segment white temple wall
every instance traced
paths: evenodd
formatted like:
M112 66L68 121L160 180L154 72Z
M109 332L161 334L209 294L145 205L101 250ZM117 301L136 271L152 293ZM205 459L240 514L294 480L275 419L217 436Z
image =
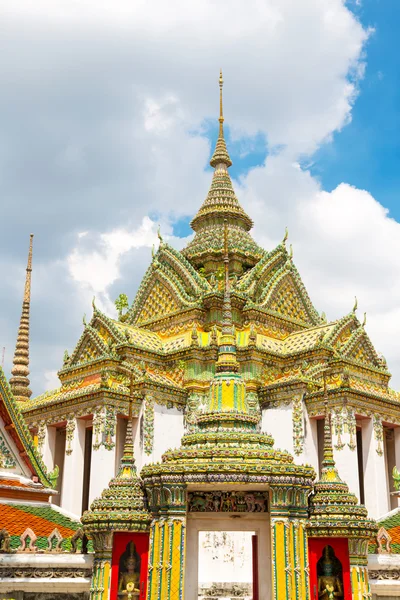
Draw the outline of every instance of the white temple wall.
M396 427L393 432L394 434L394 439L395 459L395 464L398 470L400 470L400 427ZM398 506L400 506L400 496L396 499ZM392 473L389 473L389 477L392 477Z
M355 494L359 502L360 500L360 488L358 464L358 460L357 449L350 449L347 442L341 450L336 447L337 438L333 435L333 450L334 458L339 475L342 480L346 482L349 487L349 491Z
M293 410L291 405L283 405L276 407L266 408L262 410L262 424L261 422L262 431L271 434L274 439L276 449L287 450L290 454L294 455L293 436Z
M109 449L100 444L100 448L95 448L92 444L91 465L89 495L89 506L95 498L99 497L104 489L108 487L109 482L114 475L115 469L115 446ZM93 439L95 442L95 437Z
M53 470L55 465L55 455L56 433L56 427L47 425L45 429L45 434L43 446L43 455L42 453L44 463L47 468L49 472Z
M362 430L363 462L364 472L365 503L369 516L375 519L389 512L390 508L386 479L387 475L384 444L379 442L376 430L377 428L372 418L366 418L361 420Z
M303 453L298 456L295 455L295 460L296 464L310 464L314 469L318 477L319 469L318 446L318 440L317 419L310 419L306 408L304 411L304 446Z
M149 455L146 450L147 446L146 439L150 432L146 428L146 423L143 427L144 431L144 450L142 454L142 465L160 461L163 454L169 449L179 448L181 444L181 440L184 433L184 423L183 412L175 408L168 408L162 405L154 404L154 417L152 441L152 450Z
M67 438L67 441L64 462L61 507L80 518L82 506L83 477L84 461L86 422L82 419L73 419L74 430L70 442Z

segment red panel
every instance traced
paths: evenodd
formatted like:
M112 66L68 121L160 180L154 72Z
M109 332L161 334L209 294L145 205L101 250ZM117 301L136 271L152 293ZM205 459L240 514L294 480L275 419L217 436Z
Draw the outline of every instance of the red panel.
M326 545L329 545L333 548L335 555L340 561L342 565L343 579L343 584L344 600L352 600L348 543L347 538L310 538L308 541L310 574L310 584L311 600L318 600L318 589L317 568L317 564L322 555L323 550Z
M136 550L141 557L140 580L140 593L139 600L145 600L147 588L148 560L149 538L149 533L115 533L113 537L112 569L111 580L110 600L117 600L118 596L118 579L119 563L121 556L125 551L128 544L131 540L135 544Z
M252 535L252 559L253 581L253 600L259 600L259 591L258 568L258 540L257 535Z

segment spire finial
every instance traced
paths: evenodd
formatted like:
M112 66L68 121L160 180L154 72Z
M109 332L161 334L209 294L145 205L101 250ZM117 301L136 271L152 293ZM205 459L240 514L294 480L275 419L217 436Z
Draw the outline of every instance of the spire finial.
M220 103L219 126L219 132L218 137L213 155L210 161L210 165L215 168L219 165L225 165L226 168L232 165L232 162L228 153L224 136L224 132L223 125L224 121L223 110L223 82L222 70L221 68L219 77L220 97Z
M32 393L29 387L30 381L28 377L29 373L29 328L30 308L31 286L32 258L33 238L33 234L30 234L30 239L25 282L22 310L16 345L11 373L10 386L16 400L21 401L28 401Z
M219 133L220 137L222 135L223 137L223 130L222 128L224 120L223 113L223 80L222 69L220 69L219 83L220 91L220 114L219 118L220 128Z
M332 438L331 423L331 416L328 407L328 403L327 382L326 373L324 373L324 410L325 414L324 435L324 452L322 464L322 468L335 467L335 462L333 456Z

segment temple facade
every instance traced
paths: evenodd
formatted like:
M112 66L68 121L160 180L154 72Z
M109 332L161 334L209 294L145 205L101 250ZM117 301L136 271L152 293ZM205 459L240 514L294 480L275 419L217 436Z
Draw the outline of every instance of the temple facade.
M224 139L221 74L219 135L210 163L214 170L208 195L192 221L193 239L179 252L161 238L131 306L123 295L117 300L118 320L107 316L93 303L93 313L73 351L66 351L59 373L60 387L32 399L29 387L29 294L25 296L9 392L31 434L32 449L46 471L56 473L52 503L80 520L94 554L90 600L138 599L143 600L193 600L236 596L256 600L360 600L371 596L367 554L379 555L376 519L386 519L400 510L391 472L400 462L400 394L389 387L390 375L385 359L377 353L365 330L366 319L357 318L357 301L350 313L331 323L315 309L294 263L287 233L276 249L264 250L251 238L252 221L236 198L229 172L231 161ZM376 598L391 596L394 588L371 585ZM215 548L231 557L221 567ZM385 572L400 570L390 559ZM26 275L30 290L31 251ZM242 555L242 580L238 574Z

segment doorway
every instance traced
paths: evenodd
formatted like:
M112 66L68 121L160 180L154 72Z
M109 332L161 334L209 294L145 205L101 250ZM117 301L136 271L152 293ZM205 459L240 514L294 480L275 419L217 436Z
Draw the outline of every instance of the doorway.
M253 538L257 535L252 531L199 531L198 546L199 550L198 569L198 600L208 600L233 597L244 600L257 600L258 590L254 584L254 570L256 566L253 556Z
M244 600L270 600L271 596L270 518L268 514L226 515L216 514L188 513L187 522L187 533L185 587L185 600L210 600L238 598Z

